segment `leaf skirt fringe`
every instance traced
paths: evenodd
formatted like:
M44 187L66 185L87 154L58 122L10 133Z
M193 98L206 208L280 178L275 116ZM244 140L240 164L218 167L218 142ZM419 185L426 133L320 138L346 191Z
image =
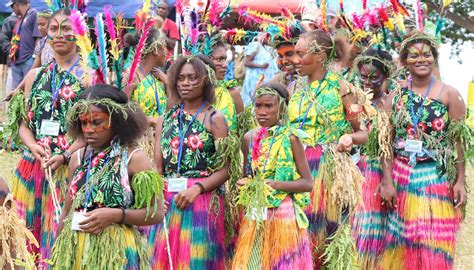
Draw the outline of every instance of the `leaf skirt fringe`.
M459 210L454 209L452 197L452 190L446 175L439 177L435 162L422 162L413 167L409 165L407 160L397 157L393 163L392 177L397 191L397 209L389 212L387 221L386 248L382 255L378 269L399 269L403 270L420 269L452 269L455 249L455 239L461 215Z
M219 195L215 192L207 192L198 196L193 203L183 210L179 209L174 202L174 198L177 193L173 193L167 192L167 186L165 183L165 199L168 205L168 210L166 214L166 224L169 234L169 243L170 249L168 252L167 241L163 224L159 224L147 229L149 243L149 250L152 261L152 269L156 270L163 269L171 269L168 253L171 255L173 269L178 269L182 270L189 269L195 270L206 269L211 269L216 270L225 269L225 262L226 252L225 248L224 203L223 195ZM196 182L200 182L204 180L199 178L188 178L188 187L193 186Z
M121 224L122 225L114 224L109 226L97 235L71 230L71 222L70 217L65 221L64 229L56 241L53 251L52 260L52 269L62 269L66 270L75 269L119 270L128 269L126 270L150 269L149 260L146 250L146 245L145 241L138 231L133 227Z
M238 236L236 251L231 269L283 269L312 269L311 249L310 248L309 237L306 229L300 229L297 224L293 202L291 198L287 197L278 208L272 208L268 209L268 220L264 221L260 226L254 221L244 218Z
M54 221L54 206L50 188L48 183L42 170L40 162L35 160L30 151L25 151L22 158L19 162L12 182L13 186L12 191L17 208L17 213L20 218L26 221L26 225L32 232L39 244L39 250L36 248L31 251L34 253L40 253L41 256L40 261L50 257L56 234L58 224ZM53 176L55 182L56 192L58 195L59 203L63 204L64 193L67 183L67 167L62 165Z

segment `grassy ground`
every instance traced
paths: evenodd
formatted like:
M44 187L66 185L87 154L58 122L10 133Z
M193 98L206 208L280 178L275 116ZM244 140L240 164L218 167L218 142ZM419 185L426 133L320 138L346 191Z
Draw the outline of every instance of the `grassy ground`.
M467 208L466 218L458 235L458 243L456 253L456 270L464 270L473 269L472 263L474 260L474 230L472 229L474 226L474 200L470 196ZM0 177L7 179L11 179L14 169L19 158L19 154L8 153L0 150ZM472 167L468 169L468 174L467 181L472 190L474 187L474 168Z

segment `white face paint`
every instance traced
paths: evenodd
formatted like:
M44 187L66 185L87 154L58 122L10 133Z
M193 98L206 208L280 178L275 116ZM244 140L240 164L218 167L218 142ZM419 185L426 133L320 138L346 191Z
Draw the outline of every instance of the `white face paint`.
M227 50L226 53L226 57L227 57L226 61L228 62L232 61L233 55L232 51L231 50Z

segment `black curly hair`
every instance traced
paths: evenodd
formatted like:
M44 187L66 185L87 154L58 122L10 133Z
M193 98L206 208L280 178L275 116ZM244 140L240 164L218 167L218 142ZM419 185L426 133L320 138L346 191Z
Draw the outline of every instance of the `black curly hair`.
M104 100L104 103L95 103L94 106L96 106L105 112L110 113L111 124L111 128L113 135L119 137L122 144L130 144L135 142L145 133L147 126L147 117L141 109L137 105L129 103L127 95L114 86L103 84L99 84L88 88L78 97L78 103L82 100L94 100L92 101ZM71 136L75 139L83 136L81 121L77 118L69 122L68 131ZM109 107L108 102L111 101L123 106L123 110L114 110Z

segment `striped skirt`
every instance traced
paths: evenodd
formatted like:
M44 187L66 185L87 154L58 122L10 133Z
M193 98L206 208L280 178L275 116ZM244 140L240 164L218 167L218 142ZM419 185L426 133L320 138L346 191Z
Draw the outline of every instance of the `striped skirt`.
M414 168L398 156L393 163L392 175L397 194L397 209L390 211L388 215L385 250L382 255L378 269L417 269L452 269L455 249L455 239L461 215L453 206L452 190L446 175L439 177L435 162L428 162L418 163Z
M365 174L365 181L362 187L362 204L357 207L352 224L352 232L356 242L356 248L359 255L359 263L363 269L374 269L378 259L384 248L384 240L387 214L387 210L382 206L380 194L377 189L381 181L383 175L381 165L378 160L367 160L365 166L361 166Z
M174 197L177 193L165 192L165 198L168 208L164 223L153 226L147 230L152 263L152 269L171 269L171 263L173 269L190 269L194 270L205 269L214 269L216 270L225 269L226 253L225 247L224 204L223 197L215 192L207 192L198 196L193 203L184 210L179 209L174 202ZM203 180L204 179L188 179L188 188ZM165 231L164 225L167 227Z
M312 263L309 237L306 229L299 228L296 221L294 205L291 197L286 197L278 208L272 208L268 209L268 219L259 227L255 221L251 221L244 218L240 229L234 258L231 269L275 269L288 270L297 269L301 270L308 269L312 269Z
M50 257L56 233L58 222L54 217L55 210L50 187L48 182L42 170L40 162L35 160L30 151L25 151L21 160L20 160L12 182L13 186L12 190L17 209L18 216L26 221L26 226L30 229L40 245L39 250L33 248L32 252L41 254L41 261ZM62 166L53 176L55 183L56 190L55 191L62 206L63 198L61 190L65 190L67 182L67 166Z

